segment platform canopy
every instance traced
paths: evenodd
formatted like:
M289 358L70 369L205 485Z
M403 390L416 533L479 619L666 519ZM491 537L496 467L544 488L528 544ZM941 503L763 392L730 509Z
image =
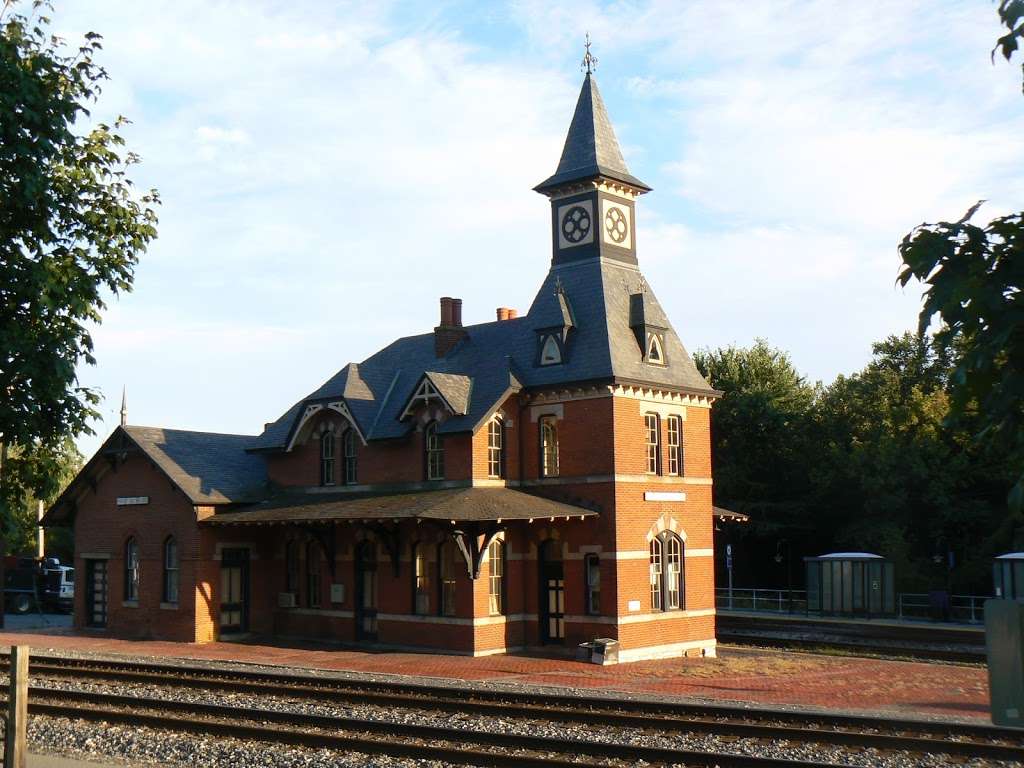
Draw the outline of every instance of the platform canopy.
M545 498L521 491L505 488L463 487L446 489L385 495L325 494L284 494L239 511L219 512L201 521L205 525L248 525L371 520L424 520L462 522L517 520L580 519L597 516L597 510Z

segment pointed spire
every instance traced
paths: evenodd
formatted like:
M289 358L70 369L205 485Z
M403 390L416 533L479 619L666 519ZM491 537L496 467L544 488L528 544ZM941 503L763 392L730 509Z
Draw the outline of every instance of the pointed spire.
M592 73L588 71L585 76L557 169L555 174L533 189L539 192L544 193L569 183L587 180L603 176L625 183L641 192L649 191L650 187L631 175L627 167L595 80Z
M123 427L127 425L127 415L126 392L126 387L123 387L122 396L122 400L120 414L120 426Z

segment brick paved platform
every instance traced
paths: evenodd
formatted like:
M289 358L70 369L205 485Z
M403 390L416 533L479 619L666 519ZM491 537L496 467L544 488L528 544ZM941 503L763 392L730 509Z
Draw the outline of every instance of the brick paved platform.
M723 648L718 659L689 658L642 662L602 667L568 659L525 655L502 655L476 658L426 653L360 650L310 642L255 639L242 642L198 644L121 640L63 629L45 633L26 631L0 632L0 645L27 644L41 651L45 649L255 663L307 668L536 685L566 686L609 691L653 694L729 702L739 701L773 705L786 705L963 719L988 719L987 671L983 667L882 660L760 650Z

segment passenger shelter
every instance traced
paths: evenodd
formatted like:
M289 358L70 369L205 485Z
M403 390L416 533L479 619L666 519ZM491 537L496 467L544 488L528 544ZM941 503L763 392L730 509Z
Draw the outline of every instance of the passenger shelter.
M835 615L879 616L892 615L896 613L893 567L892 562L877 554L858 552L840 552L805 558L808 613Z
M1013 600L1021 600L1024 596L1024 552L1011 552L996 557L993 564L993 594L998 598Z

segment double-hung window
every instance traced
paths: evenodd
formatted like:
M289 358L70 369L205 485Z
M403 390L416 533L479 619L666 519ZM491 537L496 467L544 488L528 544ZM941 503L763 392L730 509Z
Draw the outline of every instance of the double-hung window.
M320 485L333 485L335 481L334 465L335 461L335 456L334 433L331 431L327 431L320 437Z
M495 418L488 423L488 476L492 478L500 478L504 476L504 444L503 425L499 419Z
M355 484L357 481L357 460L356 431L351 427L344 432L342 440L343 446L343 482L346 484Z
M136 537L130 537L125 544L125 555L124 562L125 570L124 593L124 601L135 602L139 599L140 572L139 567L139 549Z
M434 422L427 426L424 433L426 462L426 475L428 480L437 480L444 479L444 452L442 439L438 432L438 424Z
M644 418L645 428L645 435L646 455L647 465L646 470L648 474L660 474L660 421L657 414L645 414Z
M505 564L505 546L503 540L493 539L488 547L489 585L489 614L494 615L505 614L504 584Z
M174 604L178 603L179 586L178 546L174 537L170 536L165 540L163 548L163 583L162 598L165 603Z
M668 474L675 476L680 476L684 475L683 451L683 439L682 422L679 416L670 416L667 420L668 458Z
M540 420L541 475L545 477L559 476L559 454L557 422L554 416L544 416Z
M667 531L660 534L650 542L650 582L652 611L664 611L685 609L685 554L683 542L676 534Z

